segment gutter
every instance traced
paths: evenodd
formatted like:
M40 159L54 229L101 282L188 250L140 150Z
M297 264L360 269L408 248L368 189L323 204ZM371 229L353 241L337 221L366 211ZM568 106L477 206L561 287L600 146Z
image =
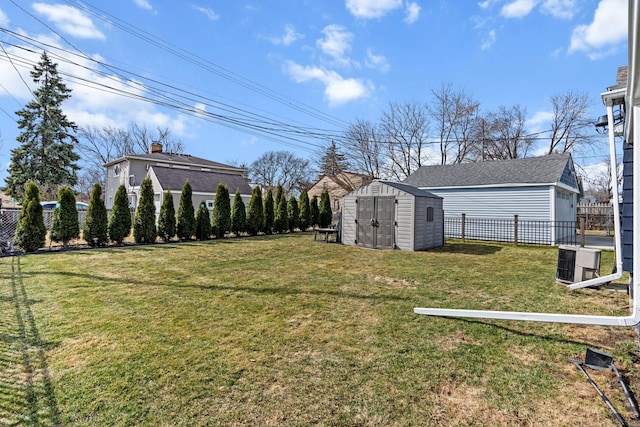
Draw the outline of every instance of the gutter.
M607 316L572 314L525 312L495 311L433 308L414 308L414 314L434 316L528 321L577 324L611 326L634 326L640 324L640 283L638 279L640 275L640 191L633 191L633 271L638 272L638 275L631 274L630 293L632 300L629 316ZM625 124L625 138L627 142L640 141L640 106L636 104L636 100L640 104L640 93L635 97L636 93L640 91L636 77L640 71L640 64L637 52L638 36L638 22L639 0L629 0L629 70L628 85L626 90L627 120ZM615 101L612 94L603 94L603 100L607 106L610 150L612 167L611 172L612 182L617 182L617 165L615 156L614 131L612 109ZM617 272L614 276L622 274L621 253L621 240L619 218L618 203L614 203L615 244ZM640 189L640 147L634 147L633 156L633 189ZM591 286L596 283L586 281L575 285ZM616 197L613 201L617 201L617 187L614 185ZM597 281L605 278L593 279ZM606 279L611 281L611 276Z

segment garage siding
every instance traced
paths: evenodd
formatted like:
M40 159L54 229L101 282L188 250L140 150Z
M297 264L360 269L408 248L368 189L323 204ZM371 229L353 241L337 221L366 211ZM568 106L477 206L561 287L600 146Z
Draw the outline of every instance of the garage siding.
M445 217L459 217L464 213L467 217L474 218L509 219L513 219L514 215L518 215L521 220L551 220L550 187L546 186L535 186L537 187L487 188L461 189L457 188L437 189L421 188L443 198L443 206Z

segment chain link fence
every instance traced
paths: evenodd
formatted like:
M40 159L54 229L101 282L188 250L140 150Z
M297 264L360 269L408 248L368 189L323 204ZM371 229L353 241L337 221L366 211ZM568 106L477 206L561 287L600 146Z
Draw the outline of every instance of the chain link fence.
M0 254L12 254L18 249L15 247L14 240L21 208L4 208L0 210ZM54 209L45 209L43 212L43 217L45 225L48 231L51 229ZM86 211L80 210L78 212L78 219L81 228L83 224L86 216Z

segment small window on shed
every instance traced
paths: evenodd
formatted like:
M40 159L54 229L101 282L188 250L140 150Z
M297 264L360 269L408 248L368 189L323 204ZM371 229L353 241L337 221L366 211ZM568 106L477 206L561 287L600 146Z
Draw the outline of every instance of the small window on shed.
M433 222L434 220L434 208L432 207L427 207L426 214L426 218L427 222Z

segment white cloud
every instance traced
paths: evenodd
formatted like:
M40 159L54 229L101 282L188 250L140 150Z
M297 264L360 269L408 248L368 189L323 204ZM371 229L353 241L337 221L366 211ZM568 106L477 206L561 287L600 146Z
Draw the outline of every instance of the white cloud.
M0 9L0 25L6 26L10 23L9 19L5 13Z
M272 37L269 39L273 44L277 45L281 45L288 46L292 44L298 40L304 37L304 35L297 32L292 24L287 24L284 29L284 34L279 37Z
M351 51L351 44L353 40L353 34L347 31L346 28L340 25L333 24L325 27L322 31L325 37L317 40L316 44L321 49L323 53L331 57L338 65L348 67L351 63L350 59L345 55Z
M592 58L597 58L602 56L602 49L610 49L625 41L627 37L628 13L627 4L626 0L601 0L595 12L593 21L589 24L585 25L581 25L574 28L571 38L569 53L580 51L589 53Z
M134 0L134 3L139 7L146 10L153 10L153 8L151 4L148 0Z
M378 70L383 73L389 72L390 66L387 59L384 55L377 55L369 48L366 53L366 57L365 64L369 68Z
M553 119L554 115L551 111L538 111L530 118L526 120L526 128L529 133L535 133L547 130L550 128L550 124ZM548 150L548 147L544 148Z
M572 19L577 9L576 2L575 0L545 0L542 5L542 11L551 15L556 18L565 19Z
M419 15L421 10L421 8L417 3L413 2L410 2L406 4L406 15L404 21L405 23L410 24L414 23L415 22L419 19Z
M483 50L487 50L491 48L492 47L496 40L496 34L495 30L490 30L487 34L483 39L481 45L481 49Z
M529 14L537 4L539 0L515 0L510 3L503 6L501 10L501 15L506 18L521 18Z
M57 61L59 72L68 88L72 90L71 96L62 106L66 115L79 126L108 126L125 127L133 121L155 128L157 126L168 127L177 135L185 134L191 128L189 120L195 120L188 116L176 114L160 114L154 105L135 98L147 96L147 88L142 84L133 80L126 80L114 75L101 75L90 70L97 65L88 59L67 54L61 50L58 55L67 56L68 61ZM29 92L36 87L29 75L30 67L18 67L24 80L29 86L25 85L16 71L8 61L0 61L0 71L3 86L19 101L28 101L34 96ZM28 63L36 63L40 61L40 52L21 51L18 47L9 46L4 49L10 55L22 58ZM55 47L62 47L60 39L52 36L34 35L24 33L24 35ZM130 96L123 96L113 93L120 90L128 92ZM76 76L75 80L65 79L66 74ZM97 54L93 58L102 62L107 62ZM9 96L4 90L0 90L0 97ZM99 85L105 85L114 89L108 90ZM16 110L23 107L16 105Z
M402 0L346 0L346 6L350 13L352 13L355 17L365 19L379 18L393 10L402 7Z
M285 70L296 82L301 83L317 80L324 84L325 88L324 92L325 98L330 106L338 106L352 101L369 97L374 87L370 83L357 79L350 78L346 79L336 72L316 67L302 66L291 61L287 61Z
M208 19L212 21L216 21L220 19L220 15L216 13L213 9L205 7L199 6L194 6L195 9L205 15Z
M484 0L486 1L479 2L478 5L481 9L487 9L491 7L495 2L496 4L496 0Z
M207 110L207 106L203 103L196 103L194 106L194 112L197 118L202 118L206 117Z
M81 38L105 40L105 36L94 24L91 19L78 9L70 6L59 4L56 5L43 3L34 3L32 7L36 12L46 16L51 21L63 31L71 35Z

